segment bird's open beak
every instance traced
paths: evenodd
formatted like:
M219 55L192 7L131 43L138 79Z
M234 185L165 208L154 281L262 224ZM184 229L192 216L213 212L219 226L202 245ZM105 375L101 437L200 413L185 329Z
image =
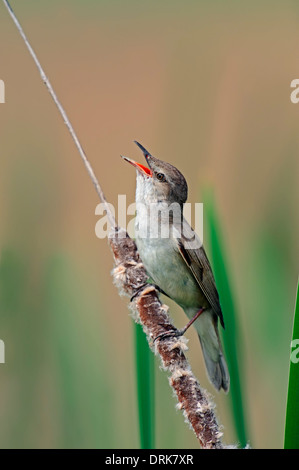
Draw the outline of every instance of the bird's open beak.
M124 160L128 162L137 168L140 172L148 177L152 177L153 172L152 172L150 163L152 156L139 142L135 141L134 142L141 150L147 162L149 168L148 168L141 164L136 162L135 161L123 156L121 156Z
M127 157L121 155L121 156L123 159L131 164L139 171L144 175L148 177L152 177L152 172L150 168L148 168L141 164L136 162L137 161L132 160Z

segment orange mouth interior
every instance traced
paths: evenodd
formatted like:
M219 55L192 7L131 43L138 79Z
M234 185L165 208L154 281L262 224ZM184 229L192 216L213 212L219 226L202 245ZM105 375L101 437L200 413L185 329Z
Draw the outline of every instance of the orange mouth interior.
M150 169L139 163L136 163L137 166L148 176L152 176L152 171Z

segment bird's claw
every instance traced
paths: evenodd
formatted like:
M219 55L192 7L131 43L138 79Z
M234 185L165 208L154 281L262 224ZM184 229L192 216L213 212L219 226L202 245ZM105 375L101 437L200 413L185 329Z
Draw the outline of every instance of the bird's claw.
M138 296L139 296L141 292L142 292L145 287L148 287L152 285L157 291L165 295L168 295L156 284L151 283L145 282L147 283L142 284L136 291L131 298L130 301L131 302Z
M144 289L146 287L150 284L147 283L145 283L141 285L132 296L130 299L130 302L132 302L136 297L140 295L140 294Z
M164 333L159 333L161 334L157 335L153 341L155 344L156 340L164 340L173 337L179 337L183 335L185 331L183 328L183 330L179 330L175 329L174 330L170 330Z

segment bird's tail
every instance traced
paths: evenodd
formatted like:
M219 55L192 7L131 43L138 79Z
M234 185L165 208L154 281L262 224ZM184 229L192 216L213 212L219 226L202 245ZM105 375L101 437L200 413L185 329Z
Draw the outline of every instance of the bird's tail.
M222 387L226 393L229 389L230 379L226 362L223 354L218 332L217 321L214 320L215 314L210 310L205 310L195 322L194 325L198 333L202 349L208 376L211 382L219 391Z

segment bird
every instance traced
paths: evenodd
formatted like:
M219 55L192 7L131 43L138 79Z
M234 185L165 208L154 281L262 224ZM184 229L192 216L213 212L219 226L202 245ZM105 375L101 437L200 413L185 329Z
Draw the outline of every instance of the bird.
M125 156L121 157L136 168L136 197L135 240L139 254L150 280L157 287L160 292L173 300L183 309L189 320L183 329L159 335L155 340L162 340L169 336L182 336L192 324L195 328L200 341L208 378L217 391L222 390L229 392L230 378L219 335L218 321L224 329L224 321L217 289L211 266L204 248L198 236L193 230L183 215L183 208L188 196L188 187L185 177L176 167L151 155L139 142L133 141L141 150L145 158L147 167Z

